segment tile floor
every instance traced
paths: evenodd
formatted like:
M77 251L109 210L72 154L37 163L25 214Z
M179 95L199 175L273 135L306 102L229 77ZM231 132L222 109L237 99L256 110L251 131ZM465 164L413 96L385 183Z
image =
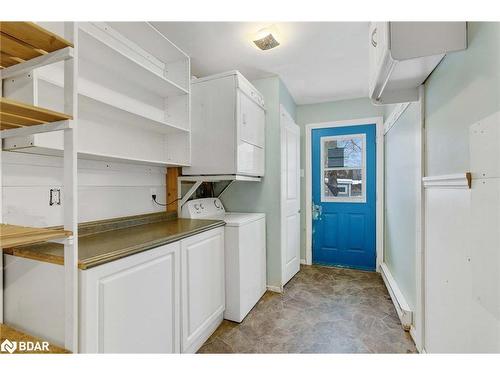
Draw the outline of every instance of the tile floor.
M198 353L415 353L416 349L410 335L402 329L395 309L380 275L375 273L327 267L311 266L302 266L300 271L286 286L283 294L267 292L240 325L226 320L221 325L200 349Z

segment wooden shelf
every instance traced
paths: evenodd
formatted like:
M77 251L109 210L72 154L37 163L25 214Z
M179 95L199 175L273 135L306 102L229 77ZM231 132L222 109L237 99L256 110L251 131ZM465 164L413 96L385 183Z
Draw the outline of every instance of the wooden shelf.
M0 69L21 63L36 57L68 47L74 47L71 43L55 34L31 22L0 22Z
M0 100L0 130L3 130L28 126L37 125L59 121L68 120L72 119L72 116L42 108L33 106L2 97Z
M0 248L7 248L16 246L29 245L52 240L59 239L71 236L72 233L63 229L58 229L36 228L5 224L0 224Z
M37 342L41 347L43 342L47 341L25 333L4 324L0 324L0 342L4 343L4 340L8 340L14 343L21 342L31 342L37 345ZM29 354L69 354L70 352L62 348L55 345L49 343L48 350L36 350L24 352L19 351L20 348L18 346L14 349L12 354L16 353ZM6 352L5 354L10 354Z

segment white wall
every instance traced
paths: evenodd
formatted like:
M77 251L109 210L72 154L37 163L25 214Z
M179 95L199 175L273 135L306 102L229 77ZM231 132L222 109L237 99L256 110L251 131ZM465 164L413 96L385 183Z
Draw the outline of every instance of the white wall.
M409 103L404 111L385 134L385 181L384 218L385 222L384 231L384 261L404 300L397 303L406 303L412 313L413 320L411 329L417 348L422 349L423 319L421 286L422 274L422 214L423 140L423 126L421 102ZM392 106L395 114L400 112L399 106Z
M421 126L420 105L416 103L411 103L395 124L385 136L385 227L384 242L385 248L384 259L413 312L415 308L415 257L417 242L418 209L420 191L418 187L421 183L420 179L421 139Z
M164 207L154 204L151 199L151 188L156 191L158 202L165 202L165 168L112 162L85 160L79 160L78 174L79 180L79 222L89 221L154 212L163 211ZM37 226L63 225L63 211L62 206L49 206L49 189L54 188L61 188L63 175L62 158L7 152L3 152L2 157L3 191L3 223ZM64 196L61 203L64 204Z
M468 22L468 46L466 50L447 55L434 71L425 83L425 89L426 155L426 174L430 176L466 172L470 167L468 148L469 142L469 126L478 121L500 110L500 22Z
M472 172L472 189L426 189L426 228L425 235L426 281L426 322L425 347L428 352L500 352L500 170L488 170L484 179L482 173L496 161L500 160L498 129L500 125L500 118L497 114L500 110L500 22L468 22L468 49L447 55L425 83L426 171L426 176L434 176ZM485 133L471 134L471 127L479 121ZM481 150L487 150L488 156L477 159Z

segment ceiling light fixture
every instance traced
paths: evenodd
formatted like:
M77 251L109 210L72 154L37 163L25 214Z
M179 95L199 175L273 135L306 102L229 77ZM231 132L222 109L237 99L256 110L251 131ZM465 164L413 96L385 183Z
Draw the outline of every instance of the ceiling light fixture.
M253 42L256 46L262 50L268 50L276 47L280 45L279 40L278 33L275 26L271 26L273 27L264 28L258 31Z

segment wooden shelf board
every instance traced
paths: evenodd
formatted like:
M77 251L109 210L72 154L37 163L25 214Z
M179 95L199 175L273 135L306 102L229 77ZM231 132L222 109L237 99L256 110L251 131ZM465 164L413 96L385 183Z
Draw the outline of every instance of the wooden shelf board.
M27 227L5 224L0 224L0 246L3 248L7 248L16 246L29 245L52 240L59 239L71 236L72 233L63 229L53 229L41 228Z
M68 47L73 47L72 43L49 31L39 26L32 22L0 22L0 68L8 67L57 50Z
M0 130L36 125L41 125L41 124L72 119L72 116L42 108L33 106L2 97L0 100Z
M37 343L41 346L46 340L36 337L13 328L5 324L0 324L0 342L4 343L4 340L8 340L14 343L21 342L32 342L36 345ZM69 354L70 352L58 346L49 343L48 350L36 350L24 352L19 351L19 347L18 345L12 353L35 354Z

